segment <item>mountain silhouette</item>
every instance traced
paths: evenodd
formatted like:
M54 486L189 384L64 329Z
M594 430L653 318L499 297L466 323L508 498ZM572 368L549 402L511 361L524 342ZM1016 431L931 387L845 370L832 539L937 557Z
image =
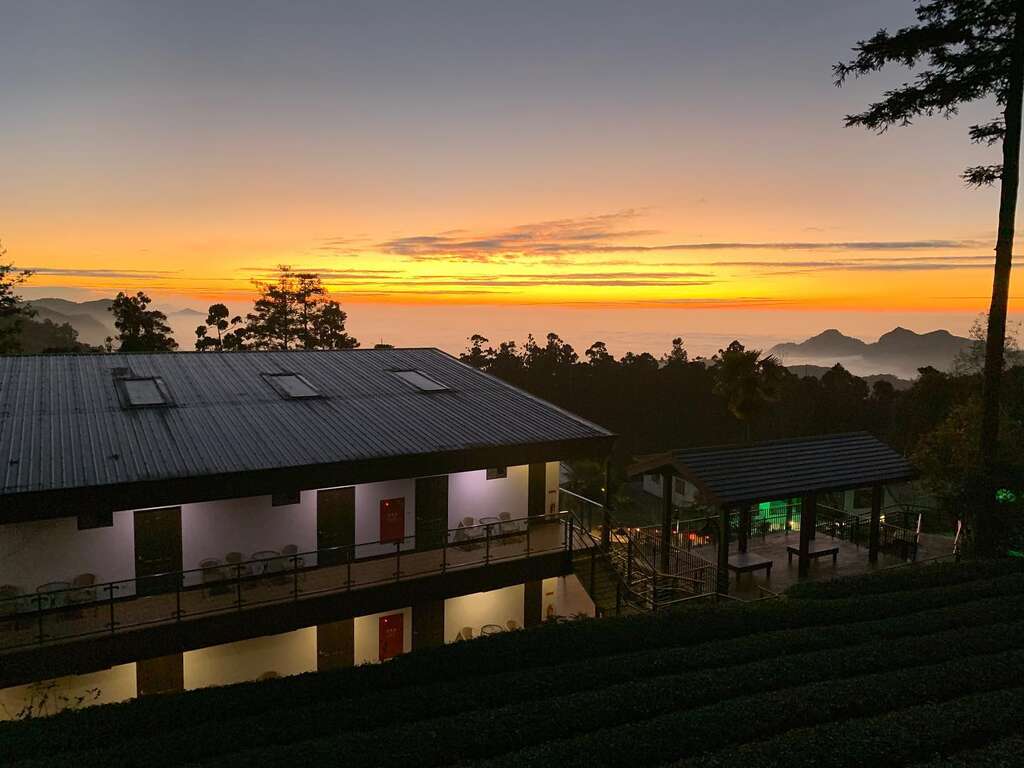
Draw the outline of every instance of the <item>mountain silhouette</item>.
M830 329L799 343L789 342L776 345L769 351L788 365L808 364L829 367L838 362L860 376L866 373L890 373L906 377L914 377L918 368L929 366L942 370L950 370L958 354L973 344L971 339L954 335L946 330L937 330L920 334L902 327L897 327L881 336L876 342L871 343L846 335L835 329Z

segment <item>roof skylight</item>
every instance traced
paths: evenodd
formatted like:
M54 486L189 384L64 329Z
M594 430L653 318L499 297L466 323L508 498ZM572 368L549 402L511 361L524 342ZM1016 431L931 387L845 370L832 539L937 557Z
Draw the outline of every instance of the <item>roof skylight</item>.
M166 405L167 401L160 380L155 377L145 378L126 378L121 380L128 405L132 407L140 407Z
M448 390L448 386L433 379L421 372L416 370L393 371L393 373L400 378L421 391L428 392L432 392Z
M300 375L288 373L270 374L264 376L278 392L287 398L296 399L314 398L320 396L319 392L310 382Z

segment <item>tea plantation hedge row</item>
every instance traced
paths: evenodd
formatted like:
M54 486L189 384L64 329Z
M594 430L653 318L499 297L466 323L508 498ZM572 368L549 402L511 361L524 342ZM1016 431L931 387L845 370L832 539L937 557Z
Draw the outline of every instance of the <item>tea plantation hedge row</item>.
M80 711L28 723L0 724L0 764L15 766L279 766L306 764L358 766L478 764L505 765L656 765L680 761L683 765L862 764L853 757L861 738L871 742L879 765L947 764L976 753L979 760L1006 756L1020 727L998 717L987 727L978 713L1003 697L1024 695L1014 687L1024 681L1024 572L1018 562L913 567L874 575L856 591L839 581L780 600L669 614L561 624L414 653L386 664L194 692ZM899 729L919 712L944 711L941 733L927 751L913 748L925 736L901 737ZM814 749L847 753L793 756L814 738L825 739ZM964 732L961 741L950 742L948 732ZM892 726L894 739L877 735Z

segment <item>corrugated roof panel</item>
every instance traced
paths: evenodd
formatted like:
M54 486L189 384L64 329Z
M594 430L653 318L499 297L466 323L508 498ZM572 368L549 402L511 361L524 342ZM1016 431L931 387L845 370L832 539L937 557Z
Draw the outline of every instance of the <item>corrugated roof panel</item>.
M332 463L480 447L495 447L609 437L608 431L461 363L436 349L385 350L24 356L0 357L0 495ZM163 407L123 408L115 386L115 377L159 377L171 401ZM286 399L263 379L265 374L297 373L322 395L315 398ZM450 389L421 393L394 374L395 370L416 370Z

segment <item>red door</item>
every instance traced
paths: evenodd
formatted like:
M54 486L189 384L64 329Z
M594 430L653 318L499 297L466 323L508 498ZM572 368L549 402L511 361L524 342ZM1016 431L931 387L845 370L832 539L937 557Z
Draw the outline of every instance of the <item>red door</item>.
M405 519L404 498L382 499L380 505L380 542L401 542L405 536Z
M379 660L384 661L403 653L404 645L404 617L402 613L397 613L379 617Z

